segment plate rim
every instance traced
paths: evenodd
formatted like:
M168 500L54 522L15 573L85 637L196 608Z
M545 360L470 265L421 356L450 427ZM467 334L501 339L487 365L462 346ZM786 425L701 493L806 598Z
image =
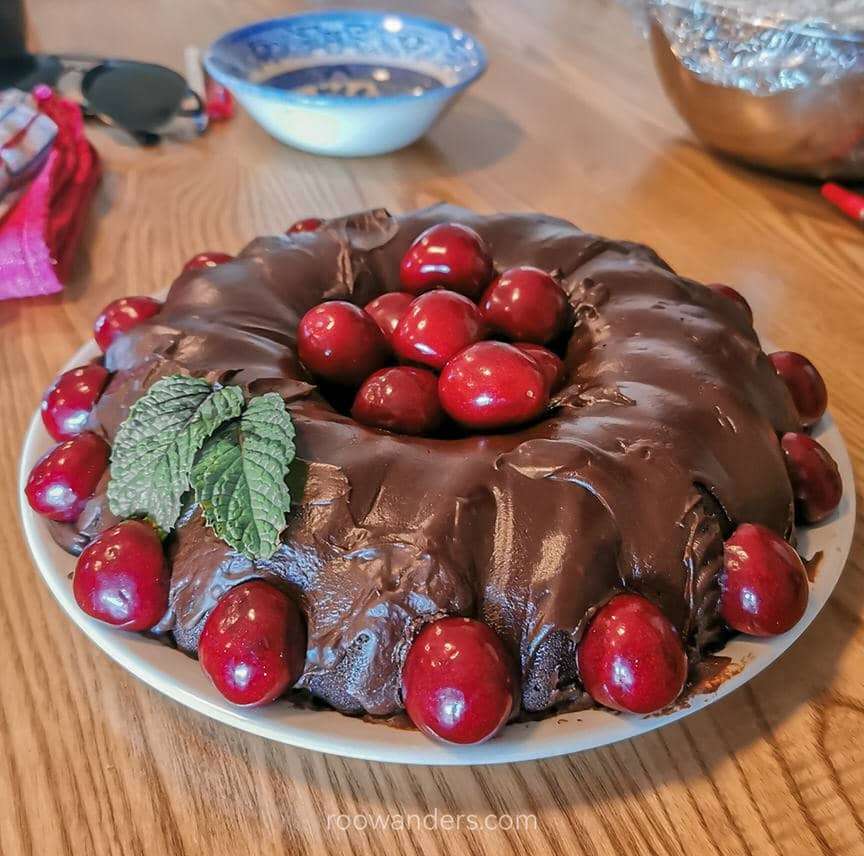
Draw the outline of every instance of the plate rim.
M734 692L780 658L802 635L829 600L847 562L854 535L856 503L854 476L847 446L830 413L826 413L814 433L822 439L838 462L845 490L840 508L823 524L798 530L805 542L815 535L818 546L829 531L833 554L823 556L805 615L793 629L770 640L736 636L717 654L731 657L743 667L710 693L692 694L685 703L667 714L639 716L598 709L557 714L535 722L509 724L496 739L474 746L456 746L432 741L416 731L396 729L330 710L307 710L280 705L251 709L233 707L211 686L193 659L155 639L119 631L85 615L75 604L69 581L75 558L61 550L52 540L46 522L28 506L23 489L32 464L52 442L43 427L38 407L28 423L20 455L18 485L20 517L30 555L48 589L65 614L99 648L124 669L155 690L190 709L229 726L293 747L362 760L413 765L463 766L521 762L554 757L600 747L648 733L697 712ZM100 353L93 342L84 344L62 367L62 372L92 359ZM167 656L171 658L166 669L149 661Z

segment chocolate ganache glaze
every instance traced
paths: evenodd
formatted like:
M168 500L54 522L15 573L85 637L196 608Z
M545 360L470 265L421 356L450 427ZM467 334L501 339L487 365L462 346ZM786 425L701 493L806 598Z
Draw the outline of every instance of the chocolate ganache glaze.
M400 710L400 669L408 644L422 623L446 613L479 617L498 632L521 669L521 716L585 704L576 669L575 647L592 612L622 588L637 591L657 603L682 633L692 663L724 637L717 610L723 538L737 522L756 522L791 538L794 500L776 433L801 429L789 392L768 361L747 318L736 303L675 273L647 247L588 235L566 221L537 215L480 216L459 208L442 205L397 218L380 209L326 222L319 231L256 239L233 261L205 271L185 272L174 282L161 313L117 340L107 353L106 366L116 373L92 416L92 426L110 441L134 400L158 377L182 371L240 385L251 393L280 391L296 423L299 465L292 466L293 509L277 556L254 565L213 536L196 508L189 508L169 543L172 572L170 609L155 631L193 656L205 619L222 593L254 576L272 581L296 595L308 621L308 653L299 686L343 712L391 715ZM400 436L362 426L330 405L297 360L295 334L301 315L324 299L342 298L362 306L384 291L399 290L399 261L415 237L434 223L452 221L472 226L490 246L498 270L526 263L558 273L572 308L573 325L561 345L569 380L542 422L500 434L428 438ZM74 553L112 521L102 487L75 525L52 524L57 541Z

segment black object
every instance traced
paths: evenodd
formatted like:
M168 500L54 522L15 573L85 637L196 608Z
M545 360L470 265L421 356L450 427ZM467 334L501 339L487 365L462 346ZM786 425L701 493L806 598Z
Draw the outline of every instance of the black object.
M163 66L134 62L111 60L97 66L86 73L81 81L81 89L89 109L110 118L118 124L129 129L155 132L169 122L179 110L188 88L185 79L177 73Z
M91 67L84 73L80 83L85 112L110 124L124 128L144 143L158 142L158 134L185 119L191 120L200 132L206 125L206 112L199 96L190 90L185 79L179 73L161 65L125 60L105 60Z
M27 56L26 43L26 25L23 0L0 0L0 61L19 61Z

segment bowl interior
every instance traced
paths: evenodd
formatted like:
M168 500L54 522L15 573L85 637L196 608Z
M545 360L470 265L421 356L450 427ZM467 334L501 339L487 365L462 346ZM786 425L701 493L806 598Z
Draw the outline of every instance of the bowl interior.
M458 28L430 19L391 13L342 11L301 14L252 24L223 35L209 49L205 58L209 73L227 85L281 98L375 98L418 97L432 91L463 88L483 71L486 64L485 51L470 35Z

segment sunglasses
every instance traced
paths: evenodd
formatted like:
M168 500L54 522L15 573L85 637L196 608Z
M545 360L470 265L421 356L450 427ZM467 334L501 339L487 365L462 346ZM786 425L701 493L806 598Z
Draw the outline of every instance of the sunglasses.
M201 134L207 127L208 119L204 103L182 75L172 69L156 64L128 60L97 58L84 55L54 55L45 58L52 68L51 82L61 95L78 103L86 117L123 130L143 145L156 145L164 135L187 137Z

